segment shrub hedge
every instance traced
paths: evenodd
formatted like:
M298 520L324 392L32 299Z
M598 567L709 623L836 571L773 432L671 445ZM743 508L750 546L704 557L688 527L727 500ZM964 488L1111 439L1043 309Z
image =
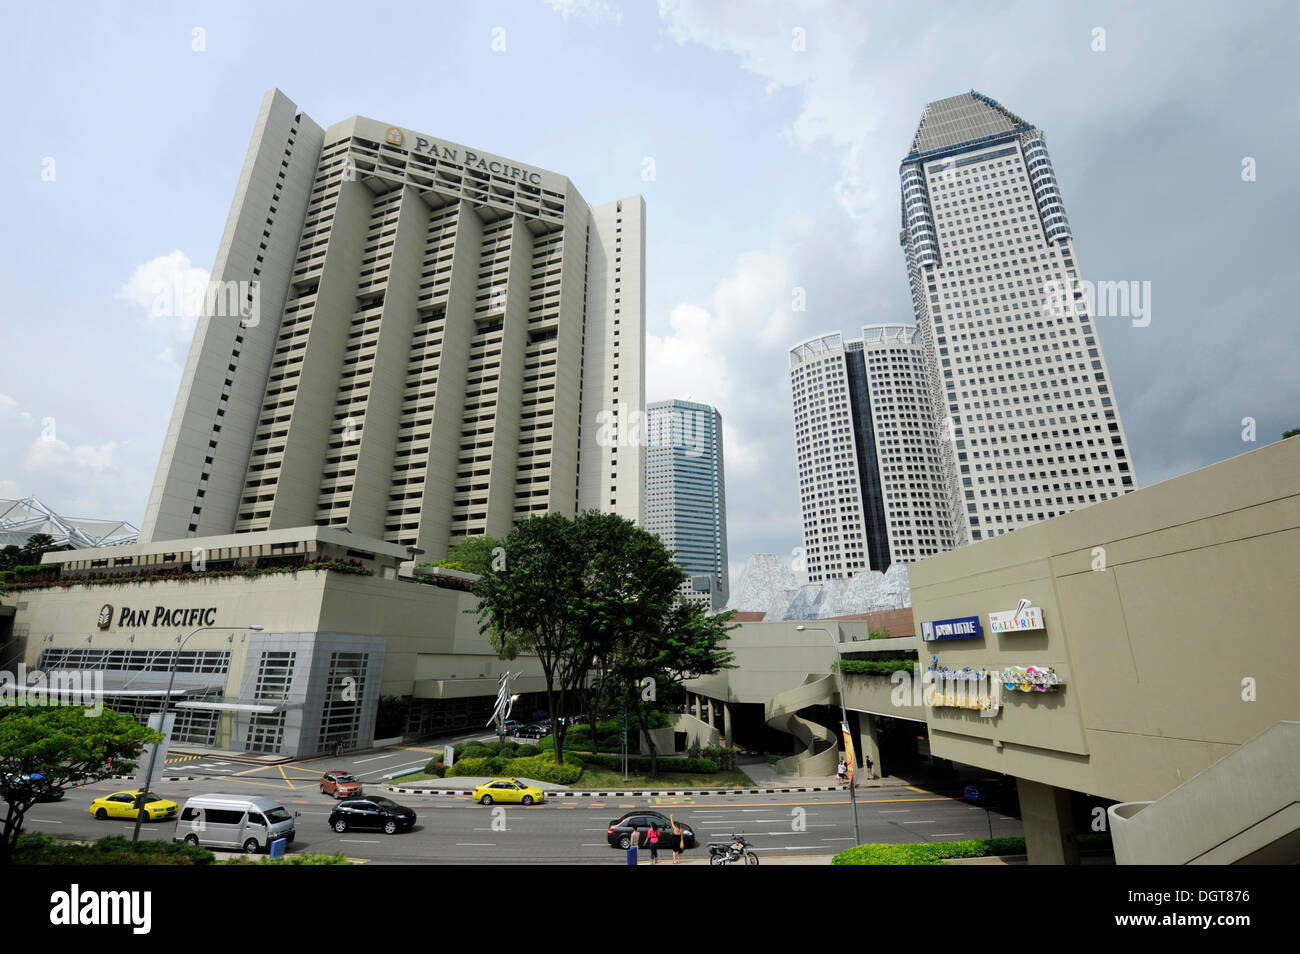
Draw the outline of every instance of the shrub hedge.
M120 866L155 865L253 865L329 865L352 864L344 854L299 853L273 859L266 856L256 860L247 856L221 861L207 848L178 843L155 841L132 842L121 836L108 836L92 844L75 844L60 842L48 834L32 832L21 835L12 857L12 865Z
M177 843L150 841L132 842L121 836L109 836L89 845L62 843L45 833L24 833L20 838L12 856L12 865L75 865L79 866L158 865L210 865L216 861L216 857L209 849Z
M943 865L950 859L1023 854L1026 850L1024 837L1002 837L998 838L917 844L865 844L841 852L832 859L833 865ZM1111 844L1107 834L1084 833L1076 837L1081 847L1099 847Z
M72 586L109 586L170 581L189 581L235 577L251 577L289 573L331 571L348 574L373 575L373 571L366 568L357 560L322 559L309 561L305 558L298 562L267 565L258 564L233 568L196 571L184 566L168 568L145 568L118 574L89 573L78 575L35 575L29 578L16 575L3 585L4 590L10 591L59 587L66 589ZM48 574L51 567L42 565L36 568Z
M915 672L916 660L887 660L883 661L869 660L842 660L841 665L841 671L846 674L881 675L888 676L897 671Z
M582 773L582 761L566 751L564 765L557 765L550 754L543 753L520 757L508 758L502 756L457 758L451 768L445 771L447 777L505 776L520 777L558 784L574 784Z
M501 756L507 758L526 757L536 755L540 752L539 746L532 744L522 744L516 741L511 740L503 743L494 741L487 742L479 741L472 741L455 745L455 757L457 762L464 758L488 758L496 756Z
M658 772L679 772L709 774L718 772L718 763L709 758L685 758L666 757L658 759ZM581 758L610 769L621 771L623 767L623 759L619 755L596 754L583 754ZM636 756L628 758L628 770L636 772L649 772L652 761L647 757Z
M345 854L341 852L335 854L311 853L287 854L279 858L273 858L265 857L255 860L247 856L229 859L217 863L223 865L291 865L295 866L304 865L351 865L355 863L348 860Z

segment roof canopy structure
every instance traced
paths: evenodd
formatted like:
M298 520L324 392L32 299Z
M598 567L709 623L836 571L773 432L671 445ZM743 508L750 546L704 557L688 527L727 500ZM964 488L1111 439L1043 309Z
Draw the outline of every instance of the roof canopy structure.
M1029 124L987 96L972 90L968 93L929 103L925 108L911 146L909 157L1028 128Z
M20 499L0 499L0 548L12 545L22 547L33 534L47 534L53 538L56 546L77 549L120 545L137 542L140 530L130 522L66 517L56 513L33 496Z

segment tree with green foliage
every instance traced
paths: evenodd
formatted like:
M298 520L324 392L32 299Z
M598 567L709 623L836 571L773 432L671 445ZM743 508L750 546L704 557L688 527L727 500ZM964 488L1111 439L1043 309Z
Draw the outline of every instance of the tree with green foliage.
M1282 436L1283 440L1300 434L1300 428L1295 428L1283 432Z
M487 536L467 536L456 539L449 545L444 559L434 564L425 564L482 575L492 568L494 560L500 562L501 541Z
M0 847L0 864L7 864L19 837L26 813L36 803L68 787L97 782L133 770L143 745L161 743L163 735L139 724L133 718L104 709L97 715L82 706L0 708L0 795L7 807Z
M702 604L680 599L660 617L646 620L646 625L627 627L618 641L612 672L645 739L650 755L650 775L655 776L658 770L658 752L650 727L650 710L655 707L674 708L683 704L686 694L683 682L733 667L734 656L724 645L734 611L712 616Z
M529 517L517 524L503 543L504 559L495 561L474 585L473 592L479 599L479 627L502 659L513 659L523 652L537 655L545 680L548 711L554 719L553 734L556 764L562 764L565 726L558 716L566 711L569 694L583 684L595 653L584 617L585 578L588 555L583 546L577 523L557 513Z
M618 515L588 511L571 520L554 513L520 522L505 541L501 570L490 568L473 589L479 600L480 631L488 634L501 657L509 660L522 652L537 654L546 681L548 710L553 718L566 713L570 695L583 689L593 668L603 672L607 699L626 701L647 725L645 687L655 686L653 694L680 691L681 682L730 665L730 654L721 649L730 616L710 618L701 607L681 601L677 588L687 579L661 540ZM566 726L556 717L552 735L557 763L561 761ZM652 739L647 735L653 758L656 754Z
M48 534L41 533L30 536L22 548L20 554L20 564L25 565L35 565L39 564L44 553L58 549L55 544L54 538Z
M7 545L0 552L0 571L11 570L15 567L22 564L21 556L22 552L22 548L16 545Z

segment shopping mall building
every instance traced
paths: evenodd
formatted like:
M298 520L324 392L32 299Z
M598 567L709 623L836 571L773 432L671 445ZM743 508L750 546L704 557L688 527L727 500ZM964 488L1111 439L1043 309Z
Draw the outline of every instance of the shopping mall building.
M887 775L915 764L956 763L1016 777L1031 862L1060 863L1078 860L1075 830L1112 830L1118 861L1149 863L1300 862L1300 586L1300 439L1285 440L1176 478L911 565L912 626L890 626L894 640L867 640L877 621L745 622L731 636L739 668L693 682L692 712L740 744L767 748L784 737L799 741L786 767L815 777L833 774L841 698L834 673L835 654L870 660L914 660L917 675L845 675L843 697L858 747Z

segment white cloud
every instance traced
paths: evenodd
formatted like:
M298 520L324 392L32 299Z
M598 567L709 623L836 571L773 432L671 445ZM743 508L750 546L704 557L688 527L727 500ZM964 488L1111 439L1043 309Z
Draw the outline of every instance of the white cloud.
M40 436L36 438L30 446L24 464L28 471L65 470L72 466L99 475L114 469L113 456L117 443L111 441L98 446L83 444L74 447L59 439Z
M0 498L7 499L21 499L21 495L16 482L6 479L0 479Z
M622 13L605 0L545 0L546 4L567 20L570 16L579 17L588 17L595 20L609 20L616 23L621 22Z
M154 258L136 267L129 279L119 287L117 298L132 302L144 310L146 325L163 336L160 358L172 364L182 366L192 339L197 319L203 308L210 278L208 270L194 266L186 254L178 249L167 255Z

